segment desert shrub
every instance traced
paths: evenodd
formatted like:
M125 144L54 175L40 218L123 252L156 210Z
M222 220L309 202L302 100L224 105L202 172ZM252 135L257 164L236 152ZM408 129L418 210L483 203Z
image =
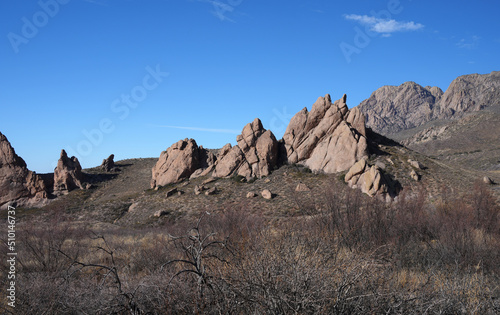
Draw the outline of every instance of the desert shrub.
M175 314L179 313L260 314L294 313L299 314L416 314L433 313L456 314L494 314L500 312L499 266L500 256L499 208L489 190L478 183L466 196L443 192L441 201L429 203L425 188L402 192L397 201L389 204L366 196L337 182L332 182L318 199L311 202L303 198L304 215L266 218L249 212L247 204L229 205L223 210L200 216L189 217L154 228L103 228L95 234L76 229L74 223L55 217L45 222L21 223L19 251L20 262L17 312L27 314L37 313L58 314Z

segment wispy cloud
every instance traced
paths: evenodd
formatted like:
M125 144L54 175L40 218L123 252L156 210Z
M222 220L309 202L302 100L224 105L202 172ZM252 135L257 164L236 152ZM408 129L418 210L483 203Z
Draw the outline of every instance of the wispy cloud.
M355 21L361 24L369 26L371 31L383 34L384 37L389 37L393 32L415 31L424 28L424 24L417 23L412 21L408 22L403 22L392 19L382 19L371 16L363 15L349 14L344 16L345 19Z
M160 125L150 125L151 127L162 128L166 128L179 129L186 130L199 131L217 133L224 133L235 134L237 135L241 133L241 131L237 130L226 129L206 128L195 127L185 126L180 126Z
M474 35L470 40L467 40L463 38L457 43L456 44L457 47L464 49L471 49L476 48L479 44L480 37Z

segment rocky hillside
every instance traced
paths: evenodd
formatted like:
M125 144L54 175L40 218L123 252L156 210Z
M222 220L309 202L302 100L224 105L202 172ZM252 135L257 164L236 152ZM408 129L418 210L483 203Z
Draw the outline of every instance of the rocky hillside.
M393 199L403 187L410 187L419 182L427 183L433 191L443 179L457 183L457 187L479 175L472 172L465 181L465 171L456 167L451 170L444 164L437 164L366 128L362 106L348 110L346 95L333 103L329 94L324 97L319 97L310 110L305 107L292 118L282 139L278 141L270 130L266 130L258 118L246 125L236 139L237 145L228 144L218 150L210 150L198 145L194 139L179 140L161 153L149 172L149 188L153 191L161 191L170 187L167 197L177 194L182 195L184 190L177 185L192 185L196 195L203 193L210 195L219 195L218 188L214 186L205 191L206 184L225 178L224 190L232 191L231 185L234 181L251 183L266 178L286 166L304 167L317 177L321 174L331 174L343 180L348 186L358 189L371 196L377 196L388 201ZM123 178L120 168L114 165L113 155L104 160L101 166L91 172L83 172L77 157L68 157L63 149L58 164L53 174L37 175L27 169L23 160L17 156L7 139L2 135L0 174L2 189L0 196L0 206L6 207L9 202L15 202L17 206L42 206L57 199L68 200L63 197L74 190L81 191L81 196L93 198L95 189L101 190L103 182L116 178ZM401 128L422 124L434 114L436 101L448 95L437 88L424 88L410 81L398 88L385 87L372 95L377 108L393 112L394 126ZM398 115L399 101L405 103L404 112L415 119L406 121ZM118 211L130 212L129 205L118 202ZM278 187L271 187L265 194L269 200ZM391 102L381 99L385 92L392 96ZM367 121L372 122L374 116L368 116ZM133 194L142 196L141 189ZM256 191L246 191L245 194L254 194ZM287 195L280 189L280 196ZM101 205L93 205L97 210ZM129 189L122 185L125 192Z
M402 131L421 126L431 121L463 117L464 114L500 104L500 72L493 72L485 75L474 74L461 76L454 80L444 93L437 87L423 87L413 82L407 82L399 86L385 86L380 88L358 106L361 112L365 113L367 126L379 133L390 136L395 135Z
M441 98L443 94L442 90L436 87L429 87L425 88L413 82L406 82L399 86L384 86L376 90L368 99L363 101L358 107L360 111L364 113L366 117L366 125L376 132L386 135L394 134L402 130L413 128L421 125L432 119L434 110L436 104Z
M370 152L369 147L375 142L367 138L364 115L356 108L349 110L346 101L346 95L333 103L329 94L324 97L319 97L310 110L304 108L293 117L282 139L278 142L271 130L266 130L258 118L244 127L241 134L236 137L237 145L228 144L219 150L209 150L199 146L194 139L184 139L175 143L162 153L151 170L150 188L158 190L166 186L201 177L222 178L240 178L248 182L267 177L276 170L285 165L300 165L306 167L316 174L338 174L350 171L350 176L346 183L353 188L358 188L372 196L378 195L387 199L395 196L397 192L382 169L369 161ZM27 205L23 198L31 200L30 206L40 206L73 190L88 190L97 185L99 177L83 172L77 157L67 157L66 151L62 150L58 164L53 173L38 177L26 169L25 162L15 154L9 142L3 137L2 154L7 157L2 163L3 185L1 204L5 206L8 202L16 202L18 206ZM114 171L111 155L99 169L105 174ZM13 190L8 188L9 185L20 189ZM198 187L199 192L204 190Z

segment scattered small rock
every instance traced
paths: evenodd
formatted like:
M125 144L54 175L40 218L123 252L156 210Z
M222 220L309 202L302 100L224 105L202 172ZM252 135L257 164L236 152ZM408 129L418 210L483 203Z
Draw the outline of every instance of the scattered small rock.
M377 161L375 162L375 166L376 166L381 169L384 170L386 169L386 164L381 161Z
M217 180L217 178L212 177L210 178L209 178L203 181L202 183L203 185L211 183Z
M298 192L303 192L310 191L310 188L306 185L302 183L299 183L296 187L295 191Z
M420 175L414 170L412 170L410 174L410 176L413 180L418 181L420 180Z
M493 182L488 176L484 176L486 177L483 177L483 182L488 185L492 185L493 183Z
M205 195L210 196L208 195L213 195L217 193L217 188L215 187L213 187L211 188L205 192Z
M162 216L167 215L169 212L166 210L159 210L154 213L154 217L158 217L158 218Z
M254 192L248 192L246 196L248 198L252 198L257 196L258 195Z
M268 199L268 200L272 199L273 196L272 195L271 191L267 189L266 189L262 191L261 194L264 199Z
M268 183L272 181L268 178L267 178L263 181L266 183Z
M195 179L199 177L200 177L203 172L203 169L197 169L194 173L193 172L189 178L190 180Z
M201 185L196 185L194 189L195 196L196 195L198 195L205 190L206 190L205 186Z
M128 212L132 212L138 207L139 203L134 203L130 205L128 211Z
M418 169L423 169L423 166L417 161L410 159L408 159L408 163L412 166Z
M180 191L180 189L177 193L178 196L182 196L180 195L184 194L184 191Z
M178 192L178 189L176 188L174 188L172 189L168 191L167 190L166 196L167 198L171 196L172 196Z
M189 181L187 181L183 182L183 183L178 186L180 187L187 187L185 186L189 185Z

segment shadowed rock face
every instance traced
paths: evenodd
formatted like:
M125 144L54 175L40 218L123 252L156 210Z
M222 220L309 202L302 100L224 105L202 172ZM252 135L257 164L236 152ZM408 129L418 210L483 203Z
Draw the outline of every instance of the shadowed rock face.
M368 156L368 148L366 136L365 121L364 115L356 108L349 111L346 102L346 96L334 103L331 102L330 94L320 98L314 104L310 112L305 108L298 113L291 119L283 138L287 156L287 162L292 163L300 163L308 166L311 170L332 173L348 170L357 161Z
M115 166L114 159L114 154L112 154L106 159L104 159L101 165L101 169L106 172L110 172Z
M48 198L48 190L42 178L38 175L28 169L24 160L16 154L10 143L4 135L0 132L0 207L4 208L11 201L17 201L17 206L32 205L42 202Z
M54 193L57 195L66 193L74 189L83 189L83 185L84 177L81 166L77 158L73 156L74 157L69 158L64 150L62 150L57 166L54 171Z
M188 178L197 170L211 168L215 161L215 157L212 153L200 146L199 148L194 139L185 139L179 141L161 153L159 160L152 170L152 179L151 186L152 188L178 182L183 179Z

